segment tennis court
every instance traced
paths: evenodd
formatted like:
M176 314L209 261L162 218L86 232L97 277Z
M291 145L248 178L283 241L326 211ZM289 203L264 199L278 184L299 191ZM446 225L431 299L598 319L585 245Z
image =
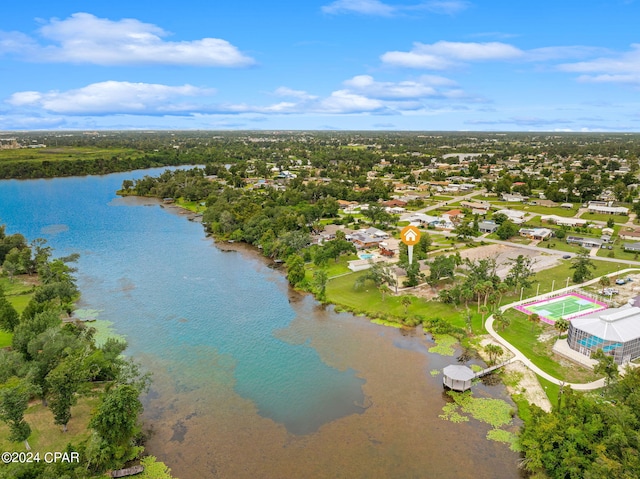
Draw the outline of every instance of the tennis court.
M528 304L517 306L516 309L526 314L538 314L541 320L550 324L554 324L556 320L561 318L570 319L587 314L606 309L606 304L578 293L570 293L552 298L534 302Z

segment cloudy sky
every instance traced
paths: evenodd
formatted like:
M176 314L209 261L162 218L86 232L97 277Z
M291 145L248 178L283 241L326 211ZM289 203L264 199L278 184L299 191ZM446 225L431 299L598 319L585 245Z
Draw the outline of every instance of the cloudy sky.
M395 0L215 1L145 2L109 0L51 2L36 0L25 2L7 2L0 17L0 130L59 129L345 129L378 130L640 131L640 0L540 0L533 2L482 0Z

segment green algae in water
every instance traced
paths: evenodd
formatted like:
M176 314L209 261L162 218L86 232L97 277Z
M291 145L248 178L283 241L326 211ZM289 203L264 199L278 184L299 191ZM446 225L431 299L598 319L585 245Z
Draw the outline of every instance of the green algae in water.
M126 341L126 337L118 333L112 328L113 322L106 320L97 320L91 324L91 328L92 326L96 331L94 338L97 346L99 347L105 344L108 339L111 338L123 341Z
M443 414L438 416L442 419L450 421L454 423L468 422L469 418L458 413L458 405L455 403L447 403L443 408Z
M452 356L456 353L453 347L457 343L457 339L452 336L448 335L439 335L434 337L436 345L430 348L429 347L429 352L439 354L443 356Z
M483 368L479 365L473 364L469 366L473 372L479 372L483 370L485 368Z
M518 436L512 432L501 429L491 429L487 434L487 439L508 444L511 450L515 452L521 452L521 447L518 440Z
M402 324L395 322L390 321L381 319L374 319L370 322L380 325L382 325L395 328L402 328Z
M475 398L471 395L471 392L457 393L454 390L447 393L453 398L455 403L461 407L462 412L469 414L476 419L486 423L496 428L501 426L510 424L512 419L512 408L509 404L502 400L497 399Z
M430 371L431 376L438 376L440 374L440 370L436 369L434 369Z

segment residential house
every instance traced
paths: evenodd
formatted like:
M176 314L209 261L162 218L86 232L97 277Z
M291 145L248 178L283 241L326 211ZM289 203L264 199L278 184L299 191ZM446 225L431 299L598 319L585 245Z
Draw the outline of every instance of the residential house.
M478 223L479 231L484 234L485 233L492 233L496 231L499 227L500 226L496 223L492 221L482 221Z
M624 251L633 252L640 252L640 242L636 243L632 243L626 242L624 244L623 242L623 247Z
M520 224L524 223L526 213L522 211L515 210L503 209L496 212L493 214L502 214L508 217L509 220L515 224Z
M562 226L568 226L572 227L579 226L585 226L588 222L587 220L578 218L572 218L562 217L555 215L541 215L541 220L549 223L553 223Z
M483 215L487 213L490 209L490 204L487 202L479 202L461 201L461 207L470 209L474 215L476 214Z
M572 236L567 236L566 241L569 244L577 244L585 248L601 248L603 243L602 239L588 238Z
M640 230L634 230L632 231L621 231L618 233L619 237L623 240L640 240Z
M531 239L540 241L548 239L553 236L553 231L547 228L521 228L519 231L520 236L526 237Z

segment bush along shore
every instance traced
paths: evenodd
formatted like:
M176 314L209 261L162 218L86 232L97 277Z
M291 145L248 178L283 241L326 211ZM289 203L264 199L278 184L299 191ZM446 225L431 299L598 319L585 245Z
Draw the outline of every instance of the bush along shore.
M0 280L0 329L7 344L0 351L0 447L5 453L0 471L0 478L71 478L100 477L107 471L138 464L144 450L144 436L138 416L143 409L139 397L148 387L150 378L142 373L134 361L123 356L126 345L124 341L112 338L97 346L94 338L95 330L73 317L74 304L79 298L72 265L77 255L53 259L51 248L41 238L28 244L21 234L6 235L4 225L0 229L0 262L2 269ZM143 460L149 469L163 474L152 477L171 477L167 468L152 457Z

